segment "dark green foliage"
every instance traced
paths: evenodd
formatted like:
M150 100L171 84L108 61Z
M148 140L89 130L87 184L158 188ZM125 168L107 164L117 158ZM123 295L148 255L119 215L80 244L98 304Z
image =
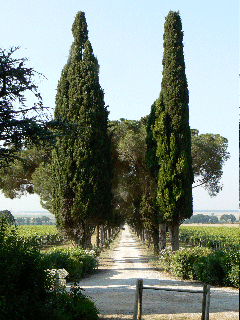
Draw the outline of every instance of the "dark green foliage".
M15 153L23 147L25 147L30 143L39 144L43 142L52 142L53 137L52 133L48 130L48 123L43 120L43 112L44 108L42 104L42 99L37 86L34 81L34 75L41 75L33 70L35 69L26 67L27 58L14 58L13 55L19 48L18 47L7 50L0 49L0 120L1 124L0 131L0 139L1 143L0 152L0 167L4 167L14 160L20 157ZM32 106L27 105L26 95L31 92L36 101Z
M32 146L27 149L21 150L15 155L19 158L12 161L11 166L6 167L0 169L0 188L4 194L5 197L13 199L14 198L20 198L22 195L31 194L34 192L33 187L33 176L40 165L47 165L49 162L49 155L50 151L47 145L46 148L38 146Z
M178 276L184 279L192 279L196 280L197 276L195 275L195 271L194 269L200 258L205 257L203 256L209 255L210 251L209 249L200 247L197 247L193 248L187 248L179 250L172 256L171 271L172 269L173 274Z
M151 235L153 240L154 249L154 253L157 254L159 251L159 215L158 211L157 206L154 199L146 192L142 197L140 205L139 213L140 213L143 224L144 229L148 231Z
M34 193L38 194L40 198L40 203L42 207L52 213L52 183L50 158L48 163L44 162L40 163L39 167L36 169L32 175L32 180L34 188L33 189Z
M76 319L91 320L98 319L98 311L93 302L84 296L78 287L72 288L71 292L67 293L65 289L56 290L52 290L53 283L54 279L45 271L48 265L41 255L38 247L32 241L31 243L18 238L16 234L16 228L9 229L8 224L2 219L0 229L0 320L7 320L11 319L18 320L30 320L34 319L39 320L69 320ZM89 270L90 262L85 265Z
M240 258L239 253L240 252L234 251L217 250L210 254L205 257L201 257L198 262L195 266L195 271L197 279L205 283L216 285L239 286L239 279L240 278L236 279L236 267L240 268L239 267Z
M232 214L225 214L220 217L220 222L224 222L223 223L229 222L234 223L236 221L236 217Z
M197 246L193 248L187 248L181 249L176 252L173 252L169 250L164 250L161 255L161 260L162 266L165 270L170 271L175 275L185 279L191 279L201 281L201 282L215 285L239 287L239 268L240 256L238 250L219 250L213 251L210 249Z
M146 188L149 192L152 188L152 179L146 166L145 162L146 142L145 144L146 134L146 119L142 118L140 121L132 120L120 119L120 121L111 121L109 129L112 139L112 152L114 168L113 191L113 199L114 209L117 214L126 218L131 225L141 229L143 222L139 213L140 203Z
M15 222L14 216L10 213L12 212L8 210L1 210L0 213L0 224L3 221L7 221L5 222L9 225L13 225Z
M146 164L149 169L151 174L155 179L157 181L159 166L156 154L157 144L156 140L154 137L153 133L153 129L155 125L156 117L156 103L155 101L151 107L151 111L148 117L147 126L146 128L147 132L146 143L147 147L146 152Z
M87 243L85 237L90 236L93 229L98 223L103 223L111 217L111 181L112 177L111 168L110 141L107 131L108 119L108 112L104 102L104 94L99 82L99 66L88 38L87 26L84 13L80 11L76 16L72 29L74 40L72 44L68 61L64 68L58 85L56 98L55 119L68 123L69 130L57 139L56 147L53 152L52 170L53 186L52 190L53 202L53 209L58 225L62 228L77 242Z
M67 279L73 281L78 281L86 275L91 273L98 265L98 261L93 250L89 252L79 248L70 248L62 249L54 248L48 251L43 254L43 258L48 269L61 269L63 268L68 271L69 275L68 275Z
M74 286L69 293L62 289L53 292L46 307L51 313L47 319L52 320L98 320L99 318L98 316L99 312L94 303L91 299L82 294L81 288Z
M189 219L185 220L184 224L185 223L204 223L202 224L207 223L205 224L209 223L213 224L215 223L219 223L218 217L216 216L212 216L201 214L196 214L198 215L194 215Z
M47 319L46 309L44 311L44 305L48 297L47 293L51 285L51 280L44 271L45 267L38 248L29 243L18 238L14 230L8 231L7 227L2 221L0 232L0 302L1 306L0 311L0 319L44 319L44 314Z
M157 196L158 205L164 216L170 226L178 225L187 218L192 215L192 187L193 177L191 151L191 136L189 124L188 95L187 79L185 73L185 65L183 51L183 36L181 20L178 12L174 12L170 11L166 19L164 27L164 34L163 75L160 95L156 103L156 118L154 130L154 136L157 142L157 148L156 152L158 159L159 166Z
M218 134L204 134L198 135L198 130L191 130L192 136L192 146L193 168L194 173L195 183L193 187L202 186L207 190L210 196L215 196L222 190L222 186L220 182L223 172L222 168L223 168L224 163L231 157L227 151L228 144L228 140Z

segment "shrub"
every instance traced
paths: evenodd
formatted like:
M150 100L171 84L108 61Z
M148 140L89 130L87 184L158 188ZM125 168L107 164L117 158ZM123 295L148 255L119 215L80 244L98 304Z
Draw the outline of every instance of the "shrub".
M195 267L195 271L199 280L206 283L217 285L230 285L237 286L237 283L239 283L239 279L236 279L236 269L239 265L239 253L236 251L232 251L218 250L207 256L200 259L198 263Z
M17 236L16 227L10 230L3 218L0 224L0 320L7 320L11 319L18 320L73 320L77 319L88 320L98 320L98 311L93 302L82 294L80 288L76 287L73 288L69 294L65 289L55 290L51 290L54 279L50 277L48 272L45 271L47 262L40 253L39 247L22 239ZM94 253L87 253L91 256Z
M226 284L227 277L226 279L226 277L230 267L229 262L226 258L226 253L223 251L218 250L220 251L215 251L210 255L206 257L201 257L199 262L197 263L195 267L195 271L199 280L205 283L220 285Z
M235 265L235 267L234 265L230 271L229 271L228 275L228 279L231 285L237 288L238 286L239 288L239 265Z
M160 262L161 265L165 271L170 271L171 269L172 261L172 257L174 253L169 249L167 248L161 251Z
M31 244L17 237L15 228L11 229L7 228L6 224L2 220L0 228L0 306L0 319L37 319L35 320L47 318L47 313L44 312L44 305L48 298L48 292L52 284L52 280L45 271L39 250Z
M51 320L75 320L79 319L84 320L98 320L99 318L98 316L99 312L95 305L93 301L82 294L81 289L77 286L73 286L70 292L66 292L65 288L53 291L50 298L49 302L46 308L51 311Z
M85 276L85 275L90 273L97 267L98 263L95 252L93 250L89 251L78 248L54 248L49 251L43 254L43 259L45 262L47 270L53 268L60 269L64 268L69 274L67 278L69 280L76 281Z
M173 274L180 277L184 279L197 279L196 275L194 271L194 267L198 262L200 258L209 254L210 250L206 248L198 247L194 247L196 248L187 248L181 249L175 252L172 257L172 261L171 265Z
M191 279L201 281L201 282L216 285L224 285L238 287L239 285L239 270L240 254L238 250L229 250L231 251L222 250L212 251L211 249L202 247L196 247L192 248L186 248L173 252L168 249L162 251L160 262L165 270L170 271L175 275L185 279Z

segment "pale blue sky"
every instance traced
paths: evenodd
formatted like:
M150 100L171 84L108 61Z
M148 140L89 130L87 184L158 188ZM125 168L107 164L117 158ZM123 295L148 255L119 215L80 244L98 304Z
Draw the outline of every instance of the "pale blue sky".
M119 118L138 119L149 114L151 105L159 95L162 76L163 32L165 18L170 10L180 11L184 34L184 52L190 99L189 107L190 113L190 126L197 129L202 133L220 134L228 139L231 158L225 165L222 181L224 187L217 197L211 198L203 188L195 188L193 194L194 210L238 210L238 115L239 93L238 83L239 65L239 1L195 0L170 1L150 0L77 0L34 0L9 0L1 1L0 20L0 47L22 46L18 55L29 57L31 67L45 75L48 80L43 80L39 86L45 105L53 110L57 84L62 69L66 61L72 40L71 27L77 11L85 11L90 40L100 65L100 83L105 93L105 103L109 106L110 120ZM0 209L19 210L42 210L37 195L14 200L6 199L0 194Z

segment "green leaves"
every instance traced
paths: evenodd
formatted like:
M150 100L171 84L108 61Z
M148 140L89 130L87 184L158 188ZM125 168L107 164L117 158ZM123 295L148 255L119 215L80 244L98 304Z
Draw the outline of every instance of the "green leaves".
M228 144L228 140L218 134L205 134L197 135L199 134L194 134L191 139L192 139L192 147L193 167L195 179L195 183L194 187L201 185L207 190L210 196L216 196L222 188L220 181L223 173L222 169L224 164L230 157L229 153L227 151Z
M191 216L192 212L192 201L191 186L193 179L191 151L191 139L189 123L188 98L188 92L183 51L183 35L181 21L179 13L170 11L166 19L164 27L164 43L163 66L163 75L161 87L161 92L156 102L155 123L152 128L153 136L156 141L156 154L159 167L158 176L157 199L160 210L163 214L165 219L171 224L178 224L186 218Z
M111 190L112 170L110 150L110 141L107 130L108 120L108 112L104 102L104 94L99 82L99 66L88 37L87 26L84 13L80 11L76 16L72 29L74 40L70 52L70 56L59 81L56 99L55 117L60 120L65 121L69 124L69 130L57 138L56 148L53 153L52 169L53 185L52 191L53 197L53 210L59 226L65 229L70 236L77 242L83 238L88 229L99 223L103 223L111 219L111 203L112 197Z
M26 67L27 58L22 58L18 59L14 58L14 54L19 48L16 47L5 50L0 49L0 120L1 124L0 131L0 141L1 145L0 150L0 167L6 167L15 159L19 159L19 155L15 154L22 148L30 145L31 144L51 143L53 139L52 133L50 132L48 127L47 116L44 112L44 108L42 103L42 99L34 80L35 75L43 76L32 69ZM27 101L27 96L30 92L34 100L33 104L29 105Z

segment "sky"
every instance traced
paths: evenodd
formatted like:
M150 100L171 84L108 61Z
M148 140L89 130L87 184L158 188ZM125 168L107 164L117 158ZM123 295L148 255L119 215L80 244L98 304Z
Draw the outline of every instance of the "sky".
M105 102L110 112L109 119L114 120L122 118L137 120L149 114L152 103L158 98L161 89L164 23L169 10L180 12L184 34L184 54L189 93L190 127L199 130L200 134L210 133L219 134L228 139L230 158L225 164L222 179L223 189L214 199L208 195L207 191L200 187L193 189L193 210L238 210L239 202L239 168L238 130L239 80L239 1L231 0L198 0L194 1L190 0L100 0L10 0L1 1L0 20L0 48L5 49L19 45L18 56L29 58L29 65L46 77L38 82L44 105L49 108L50 116L54 109L57 84L63 67L66 63L70 47L73 40L71 29L75 17L78 11L84 11L88 25L89 39L100 66L100 82L105 94ZM38 195L24 196L19 199L9 200L0 193L0 210L25 211L42 211Z

